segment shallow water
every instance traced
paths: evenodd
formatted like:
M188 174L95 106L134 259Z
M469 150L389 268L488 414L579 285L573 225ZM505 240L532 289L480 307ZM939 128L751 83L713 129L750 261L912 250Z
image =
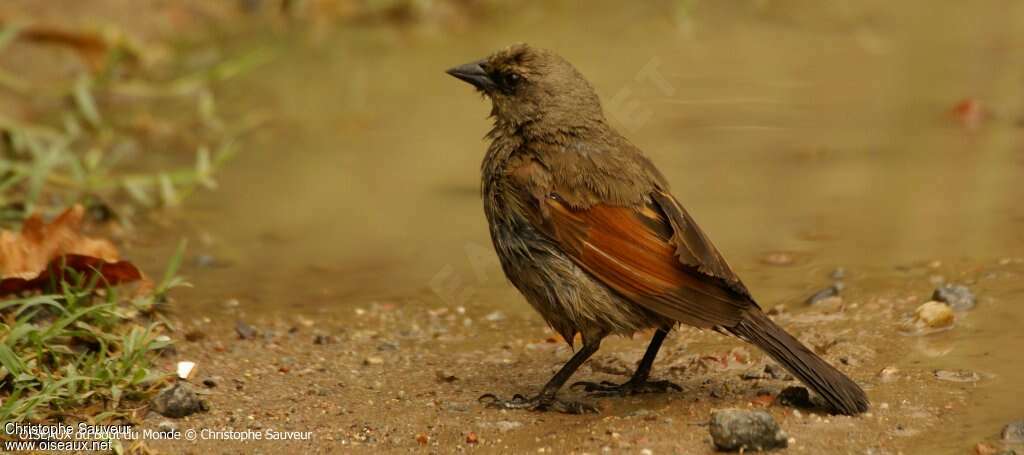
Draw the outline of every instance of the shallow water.
M314 38L293 35L275 43L281 57L227 90L220 104L225 111L270 110L276 120L245 143L244 151L220 179L221 190L197 198L186 207L191 231L200 233L192 251L211 255L226 266L185 270L197 287L179 294L183 310L216 313L225 299L240 299L249 312L314 312L344 317L352 307L383 298L408 298L411 303L490 306L511 314L528 315L531 311L503 280L491 251L476 189L490 105L442 70L519 40L554 49L576 64L596 87L614 124L652 157L672 183L674 193L690 209L765 307L796 304L826 283L834 267L887 287L898 281L925 300L938 274L951 281L1004 259L1024 256L1024 125L1024 4L1006 1L960 3L908 2L667 2L645 5L604 2L535 3L447 34L440 30L345 29ZM893 342L918 344L906 362L937 368L968 368L987 375L974 391L969 420L928 439L935 449L968 448L1024 412L1016 394L1024 380L1018 349L1024 342L1024 285L990 285L974 283L981 303L951 332ZM963 98L977 98L992 114L975 129L959 123L949 110ZM766 265L762 259L772 252L788 252L796 262L786 267Z

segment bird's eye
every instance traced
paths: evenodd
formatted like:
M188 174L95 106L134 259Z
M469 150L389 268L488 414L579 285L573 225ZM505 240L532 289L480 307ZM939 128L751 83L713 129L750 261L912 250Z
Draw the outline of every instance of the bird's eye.
M508 93L512 93L516 88L521 79L520 75L513 72L505 72L507 73L500 74L498 80L502 90Z

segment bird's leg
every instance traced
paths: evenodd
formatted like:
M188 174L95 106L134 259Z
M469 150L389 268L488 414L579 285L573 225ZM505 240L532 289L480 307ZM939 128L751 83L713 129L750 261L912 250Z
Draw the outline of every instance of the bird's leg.
M527 398L519 394L514 395L511 399L507 400L500 399L493 394L487 393L478 399L489 407L508 409L527 409L537 411L553 410L570 414L597 413L597 409L591 405L580 402L561 400L556 397L557 392L579 367L599 349L601 339L594 340L585 340L584 344L580 349L545 385L539 394L531 398Z
M667 335L667 329L658 329L654 335L641 361L630 380L621 384L617 384L607 381L599 383L589 382L578 382L573 384L572 388L583 387L586 392L595 392L602 395L630 395L644 393L664 393L671 390L682 391L681 387L667 380L655 381L648 381L653 363L664 340Z

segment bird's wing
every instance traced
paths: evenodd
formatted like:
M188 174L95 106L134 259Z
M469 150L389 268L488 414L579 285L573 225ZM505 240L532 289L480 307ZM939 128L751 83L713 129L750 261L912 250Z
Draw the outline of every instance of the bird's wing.
M733 326L742 318L743 310L756 305L743 284L691 217L672 196L660 190L655 190L643 205L634 207L598 203L587 207L574 207L554 192L539 201L540 216L531 217L534 224L554 241L579 265L599 280L633 302L664 316L697 327Z

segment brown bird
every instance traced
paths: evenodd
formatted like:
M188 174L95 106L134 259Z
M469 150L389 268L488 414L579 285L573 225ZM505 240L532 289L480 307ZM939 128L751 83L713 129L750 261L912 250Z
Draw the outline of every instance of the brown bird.
M854 414L868 410L868 399L861 388L768 318L739 278L683 206L670 194L668 182L647 157L608 124L594 89L572 65L555 53L521 44L497 52L487 58L450 69L447 73L468 83L491 99L494 126L487 136L491 142L482 163L482 197L492 240L506 276L553 329L568 341L580 333L583 345L535 396L502 400L489 393L480 398L493 406L579 413L595 410L587 404L562 400L555 395L577 368L598 350L603 339L610 334L627 335L653 327L657 331L631 379L622 384L579 382L588 392L627 394L681 390L673 383L649 380L653 362L668 331L678 323L726 332L759 347L822 397L837 413Z

